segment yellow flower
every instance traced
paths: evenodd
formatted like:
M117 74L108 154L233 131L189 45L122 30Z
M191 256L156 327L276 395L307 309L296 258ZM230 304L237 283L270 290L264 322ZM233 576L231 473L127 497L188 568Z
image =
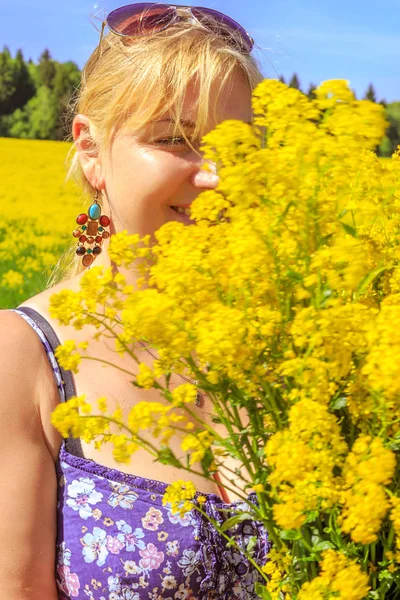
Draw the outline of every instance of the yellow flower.
M179 407L185 404L193 403L196 399L197 395L197 391L196 387L192 384L182 384L175 388L172 392L172 405L175 407Z
M343 600L361 600L366 597L370 589L368 582L368 576L357 563L349 559L344 555L332 550L328 550L322 553L323 558L320 564L321 569L321 573L310 582L304 583L298 596L299 600L323 600L330 597L337 597Z
M306 399L298 401L289 411L289 427L273 434L267 442L265 449L266 458L271 470L269 481L275 493L277 502L273 506L274 518L283 529L297 529L306 521L308 512L324 511L335 505L339 498L340 480L335 474L335 470L342 465L347 449L347 445L342 437L336 417L330 413L326 407L315 401Z
M141 387L145 389L149 389L153 387L155 379L154 374L152 370L148 365L144 363L139 363L139 371L136 376L136 383Z
M22 273L15 271L11 269L4 273L1 280L1 285L7 288L14 289L20 289L24 282L24 278Z
M101 413L106 413L107 409L107 400L105 396L103 396L97 400L97 406Z
M55 355L60 365L66 370L70 370L74 373L78 373L79 370L78 367L81 361L81 356L79 353L75 352L77 348L75 341L69 340L57 347L55 351Z
M132 454L139 449L138 445L124 434L120 434L116 435L112 435L110 440L113 445L113 456L117 462L129 463L131 458Z
M264 491L265 489L263 484L254 484L252 487L253 491L256 492L260 493Z
M215 437L207 431L203 431L196 434L192 433L189 434L184 437L181 443L181 449L186 452L191 450L190 455L189 464L192 465L200 461L204 456L206 452L211 446L214 441Z
M167 487L162 500L163 506L170 505L172 514L179 513L181 517L194 508L193 500L195 499L196 491L194 484L190 481L178 480Z
M360 436L355 442L351 451L346 458L343 471L344 489L342 496L343 509L338 522L344 532L349 534L356 543L369 544L376 541L381 524L390 506L389 500L383 486L389 484L393 476L396 464L395 456L393 452L385 448L380 438L371 438L371 436Z

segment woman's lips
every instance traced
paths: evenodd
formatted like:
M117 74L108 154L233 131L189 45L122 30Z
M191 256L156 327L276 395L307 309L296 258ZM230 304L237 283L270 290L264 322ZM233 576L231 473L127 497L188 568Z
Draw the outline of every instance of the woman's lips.
M173 220L175 220L184 224L185 225L192 225L196 223L196 221L192 220L190 216L183 213L178 212L175 210L170 206L169 207L171 212L173 216ZM186 205L180 205L181 208L190 208L190 204Z

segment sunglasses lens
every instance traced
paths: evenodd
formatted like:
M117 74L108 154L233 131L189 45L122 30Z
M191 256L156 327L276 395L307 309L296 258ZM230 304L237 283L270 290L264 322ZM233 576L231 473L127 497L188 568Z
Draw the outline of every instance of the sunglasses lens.
M252 39L241 25L226 15L215 10L201 7L203 8L191 8L193 14L198 21L207 28L224 37L229 41L236 45L242 50L249 52L252 50L254 43Z
M139 3L122 7L115 10L110 13L107 18L107 25L113 32L121 35L132 36L155 33L164 29L172 22L176 11L173 7L161 4L145 3Z

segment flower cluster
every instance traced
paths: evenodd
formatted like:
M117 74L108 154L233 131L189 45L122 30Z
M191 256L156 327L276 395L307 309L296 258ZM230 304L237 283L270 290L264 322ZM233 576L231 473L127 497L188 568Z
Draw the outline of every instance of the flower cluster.
M359 565L339 553L332 550L328 550L323 553L323 558L321 564L321 573L309 583L303 585L297 600L323 600L331 598L339 598L342 600L361 600L366 597L369 590L367 574L363 573Z
M384 486L391 482L396 466L396 458L394 453L384 447L381 439L368 436L361 436L355 442L351 452L347 455L343 470L344 485L345 489L342 501L344 508L337 522L345 533L350 533L351 538L356 542L366 545L376 541L380 530L382 520L387 513L390 505Z
M194 227L171 221L156 232L156 244L125 232L111 237L109 254L117 265L140 270L135 286L128 286L121 275L95 268L82 276L79 292L64 291L51 297L51 315L79 329L87 323L100 331L114 331L116 312L121 317L116 332L116 351L133 359L132 381L143 391L143 398L125 414L110 419L118 431L102 431L106 411L96 423L101 441L112 435L123 460L136 443L152 452L162 462L197 472L200 467L205 477L221 470L223 484L244 499L267 529L274 549L258 567L266 583L259 596L276 600L376 599L397 597L400 589L399 428L400 391L398 373L400 350L400 152L384 162L373 153L386 128L382 106L355 98L346 81L324 81L313 100L275 80L261 82L253 94L253 125L227 120L203 138L204 158L215 163L221 180L217 188L200 194L191 206ZM196 508L194 486L181 481L169 487L164 500L181 513ZM80 421L65 408L56 410L56 427L81 434ZM57 354L67 368L79 369L79 349L69 341ZM137 339L156 349L158 358L149 366L136 358ZM211 416L195 410L196 389L209 398ZM185 374L197 383L176 386L175 374ZM96 436L96 425L90 426L87 436ZM248 489L257 495L257 503L246 495ZM150 389L160 396L145 397Z
M275 520L282 529L298 529L305 523L310 513L328 510L338 502L338 483L334 473L342 466L347 447L346 442L342 437L336 418L322 405L312 400L304 399L294 404L289 413L289 426L275 433L268 441L266 447L266 459L271 471L269 481L277 493L277 503L273 506Z

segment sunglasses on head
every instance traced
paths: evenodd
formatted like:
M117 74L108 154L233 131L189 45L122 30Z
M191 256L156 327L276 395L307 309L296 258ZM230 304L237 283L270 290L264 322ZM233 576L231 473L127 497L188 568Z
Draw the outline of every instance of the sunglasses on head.
M168 4L150 3L145 2L127 5L114 10L108 15L102 25L100 44L102 39L105 25L115 34L124 37L132 37L157 33L166 29L177 22L188 19L199 23L206 28L223 37L236 48L243 52L250 53L254 45L254 41L241 25L226 15L215 10L207 8Z

